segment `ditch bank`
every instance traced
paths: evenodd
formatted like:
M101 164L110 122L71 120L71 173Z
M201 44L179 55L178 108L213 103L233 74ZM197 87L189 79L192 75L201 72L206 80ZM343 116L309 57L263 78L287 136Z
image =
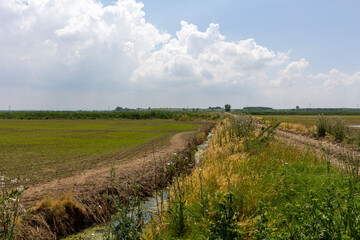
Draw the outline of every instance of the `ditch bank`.
M19 225L19 235L20 239L59 239L92 226L104 224L108 222L115 211L115 206L114 201L110 196L118 196L121 201L125 204L128 195L138 193L144 199L150 197L155 192L167 186L173 176L180 172L190 172L196 163L194 155L196 151L196 147L205 141L206 137L213 127L213 124L204 124L202 128L196 132L188 133L181 133L174 136L171 140L171 144L165 148L156 150L112 168L92 170L83 173L77 176L59 180L31 188L25 192L25 199L24 206L28 196L38 196L48 191L49 195L33 206L21 217Z

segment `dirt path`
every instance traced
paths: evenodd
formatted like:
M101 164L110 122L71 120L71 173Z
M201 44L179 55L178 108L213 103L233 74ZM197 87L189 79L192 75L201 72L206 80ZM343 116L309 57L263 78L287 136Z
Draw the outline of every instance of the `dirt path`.
M110 173L111 167L105 167L103 168L86 170L76 175L58 180L54 180L50 182L32 186L24 192L21 203L26 207L33 206L46 197L54 197L69 193L73 196L79 199L82 199L82 195L88 195L92 192L98 192L110 185L111 181ZM117 179L121 182L128 182L140 184L143 182L151 182L156 175L157 169L167 163L173 154L185 150L188 144L190 138L193 134L193 132L185 132L174 135L171 139L170 145L164 146L159 149L155 149L140 156L138 156L122 162L117 165L113 166Z
M324 159L329 162L333 165L339 166L341 168L345 169L351 164L356 164L357 167L359 167L359 174L360 172L360 153L359 148L353 147L349 145L341 143L337 143L331 140L323 138L313 138L308 135L294 132L277 128L275 137L279 140L285 143L308 149L315 152L320 159ZM238 118L238 116L230 113L224 113L233 117ZM266 126L259 122L257 124L259 128Z
M295 145L299 147L309 148L310 150L314 150L317 155L321 158L325 156L327 161L330 161L331 164L344 168L350 163L355 160L360 161L360 152L353 147L341 143L337 143L333 141L326 139L316 139L306 135L283 130L277 128L276 134L276 138L283 142Z

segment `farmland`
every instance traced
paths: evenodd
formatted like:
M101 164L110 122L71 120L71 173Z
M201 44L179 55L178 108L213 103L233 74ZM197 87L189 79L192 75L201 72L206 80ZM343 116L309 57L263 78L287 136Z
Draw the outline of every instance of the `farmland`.
M25 120L0 120L0 175L6 175L8 180L20 179L30 185L41 183L54 179L58 179L70 176L88 169L100 167L110 167L114 164L125 161L130 158L143 152L149 151L156 147L166 144L175 133L196 130L200 124L178 122L169 120Z
M0 120L1 170L10 179L26 180L31 187L22 194L22 203L32 206L31 218L25 220L20 227L20 236L32 236L28 239L39 239L40 234L60 238L95 224L103 224L109 221L114 208L106 199L107 194L119 194L121 199L132 194L126 184L136 189L140 186L142 195L147 196L166 187L171 181L168 203L157 207L169 206L153 216L153 220L143 226L142 236L145 240L158 236L162 239L200 239L204 238L233 239L300 239L302 235L318 237L321 232L328 235L335 231L337 237L360 236L360 233L347 229L347 222L357 222L353 215L345 215L347 211L360 202L358 176L353 174L358 167L358 152L333 158L331 142L336 143L329 136L312 138L308 135L286 131L292 138L284 138L277 129L279 121L302 125L308 130L319 120L317 116L264 116L267 125L260 129L252 116L245 115L225 114L226 118L217 123L209 148L203 155L200 163L195 164L193 155L196 148L190 146L187 136L195 139L200 136L204 140L205 132L193 135L186 132L198 129L203 124L170 120L118 120L112 119L78 120L60 119L36 120L6 119ZM57 212L64 206L71 206L84 213L82 217L66 218L71 212ZM320 221L323 215L334 218L336 229ZM359 116L343 116L347 124L359 124ZM305 222L319 223L314 231L308 231ZM76 229L69 229L66 224L73 224L71 218L79 222ZM327 140L328 152L321 152L322 140ZM34 230L32 223L35 219L46 219L35 226L41 230ZM347 145L333 146L338 150L350 151ZM349 166L344 169L338 168L339 163L345 163ZM87 214L94 214L94 220L87 221ZM293 142L301 136L305 143ZM93 213L99 206L107 210ZM181 146L183 152L176 150L173 146ZM114 188L113 181L123 184ZM313 213L311 208L319 208L319 212ZM314 199L320 199L320 207L317 203ZM117 205L119 212L123 211L121 206ZM163 154L165 148L170 155ZM323 186L333 186L330 190ZM354 192L346 191L354 187ZM328 116L329 120L338 119ZM335 201L326 202L329 198ZM110 169L115 171L110 175ZM106 231L111 231L111 225Z

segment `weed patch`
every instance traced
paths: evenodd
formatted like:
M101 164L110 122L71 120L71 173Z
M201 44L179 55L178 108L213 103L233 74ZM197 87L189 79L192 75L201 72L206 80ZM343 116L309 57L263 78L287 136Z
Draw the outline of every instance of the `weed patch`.
M8 190L6 186L5 176L0 176L0 239L8 240L15 239L16 236L18 236L18 218L21 213L23 209L19 202L22 193L27 189L21 186L16 189Z

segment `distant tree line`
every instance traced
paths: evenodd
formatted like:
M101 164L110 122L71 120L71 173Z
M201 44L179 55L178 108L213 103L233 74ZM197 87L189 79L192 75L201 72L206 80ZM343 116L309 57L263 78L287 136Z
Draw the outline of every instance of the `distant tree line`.
M219 113L197 112L182 112L168 111L153 110L149 111L10 111L12 112L6 111L0 112L0 119L29 119L27 120L36 119L139 119L162 119L185 120L215 120L221 117Z
M265 107L257 106L255 107L245 107L244 106L243 111L270 111L274 110L274 109L270 107Z
M135 109L125 108L124 108L117 106L115 109L115 111L135 111Z
M210 107L207 109L214 110L219 110L224 109L222 107L218 106L216 107Z

